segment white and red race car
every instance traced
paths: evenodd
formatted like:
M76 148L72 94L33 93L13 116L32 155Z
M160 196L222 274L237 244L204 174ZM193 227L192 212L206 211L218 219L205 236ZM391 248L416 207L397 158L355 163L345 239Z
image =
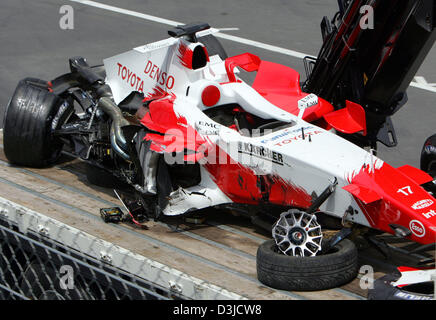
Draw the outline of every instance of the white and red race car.
M212 33L219 31L203 23L178 27L170 32L170 38L143 46L104 60L104 66L91 67L80 57L70 59L71 72L49 82L28 78L20 82L6 111L4 130L4 148L6 156L13 163L30 166L43 166L54 162L63 147L95 166L89 171L91 181L97 180L103 169L129 185L135 204L140 203L142 214L131 211L135 221L145 216L156 218L186 214L213 207L237 210L251 216L265 215L276 219L272 231L273 240L261 246L258 253L258 276L263 283L283 289L303 290L322 289L339 285L354 278L357 272L357 250L349 240L339 241L342 236L336 237L334 243L324 240L317 216L330 215L343 221L393 234L424 244L434 243L436 238L436 199L423 185L433 182L433 178L425 172L407 165L395 169L370 152L345 139L342 135L367 135L366 117L364 107L351 101L346 102L345 108L337 109L329 102L314 94L302 91L299 74L291 68L261 59L250 52L228 58ZM258 72L251 86L239 76L242 71Z
M148 102L148 112L139 120L149 131L144 137L153 152L167 156L167 163L201 163L200 182L192 187L180 187L170 193L168 204L162 209L165 215L182 215L193 208L199 209L223 204L236 203L257 205L262 202L285 207L309 208L314 200L329 186L337 185L335 190L319 209L360 224L388 232L405 232L411 240L425 244L435 242L436 200L420 186L431 181L433 177L408 165L395 169L369 152L339 137L332 128L346 133L365 132L365 112L359 105L349 102L347 108L335 111L331 104L319 97L301 91L299 73L285 66L262 60L248 53L221 60L218 55L209 56L204 45L179 38L170 39L147 45L105 60L106 80L112 91L115 104L119 104L134 91L143 92ZM253 85L246 84L234 73L237 67L247 71L258 71ZM230 116L230 123L208 114L219 112L222 107ZM146 179L145 183L150 193L156 192L155 179ZM246 123L235 120L239 114Z

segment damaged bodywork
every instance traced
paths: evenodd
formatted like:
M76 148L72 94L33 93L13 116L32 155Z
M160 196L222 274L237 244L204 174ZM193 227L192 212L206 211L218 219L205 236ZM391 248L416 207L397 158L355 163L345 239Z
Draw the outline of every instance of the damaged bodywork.
M332 216L342 221L390 233L423 244L435 243L436 234L436 200L427 185L434 180L429 174L407 165L394 169L371 150L378 140L388 145L380 136L390 117L404 102L405 88L434 40L434 26L423 34L419 45L414 47L415 55L401 54L401 48L416 25L421 26L421 10L430 4L423 0L415 7L408 2L396 7L402 18L397 22L405 33L397 32L398 39L387 52L386 43L381 43L394 31L383 24L383 33L375 50L383 55L374 66L359 53L371 37L357 26L359 20L358 5L366 1L339 1L341 10L333 22L323 21L324 47L313 64L307 80L302 86L300 76L293 68L263 60L250 52L228 57L213 34L220 31L204 23L180 26L169 31L170 38L145 45L106 59L103 66L90 67L83 57L70 58L70 72L49 82L37 82L38 90L45 90L59 100L50 134L52 139L95 167L110 173L130 188L131 196L143 209L142 215L151 218L181 215L212 207L233 209L252 217L266 215L277 221L273 229L273 236L280 250L299 256L313 256L321 252L322 238L314 214ZM13 130L5 126L5 152L11 162L22 163L14 139ZM412 66L393 83L385 79L399 58L409 61ZM254 83L249 84L243 80L242 72L256 72ZM367 68L351 75L346 70L354 70L356 61ZM380 1L368 1L376 8L384 8ZM389 87L380 92L379 82L384 80Z

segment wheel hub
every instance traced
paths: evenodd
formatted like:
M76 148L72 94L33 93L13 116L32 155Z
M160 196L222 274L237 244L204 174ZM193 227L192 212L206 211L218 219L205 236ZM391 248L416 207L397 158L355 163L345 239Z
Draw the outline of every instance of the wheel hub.
M294 209L288 211L281 214L279 219L273 227L272 234L277 246L282 253L292 256L315 256L321 249L322 234L320 225L317 223L316 216Z
M299 228L294 228L289 231L288 239L289 238L291 242L295 245L301 245L304 241L306 237L305 235L305 231L303 229Z

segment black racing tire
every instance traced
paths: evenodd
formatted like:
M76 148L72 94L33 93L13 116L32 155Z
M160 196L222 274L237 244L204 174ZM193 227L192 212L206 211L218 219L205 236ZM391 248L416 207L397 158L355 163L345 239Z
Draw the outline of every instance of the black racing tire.
M224 60L229 57L228 56L223 46L222 45L216 37L212 35L208 35L201 37L197 40L205 46L208 52L209 56L212 56L218 54L221 59Z
M426 139L421 152L420 163L420 169L434 176L436 175L436 134L435 134Z
M257 274L259 281L268 286L276 289L294 291L312 291L323 290L338 287L347 283L356 278L358 272L357 249L353 242L347 239L344 239L331 249L329 252L312 257L294 257L285 255L279 252L274 240L269 240L260 245L257 252Z
M47 82L37 79L31 78L27 78L20 81L5 111L4 122L4 151L6 156L11 163L24 166L35 167L44 167L54 162L58 157L62 148L62 143L54 138L51 134L51 128L52 122L64 100L49 91L47 87Z

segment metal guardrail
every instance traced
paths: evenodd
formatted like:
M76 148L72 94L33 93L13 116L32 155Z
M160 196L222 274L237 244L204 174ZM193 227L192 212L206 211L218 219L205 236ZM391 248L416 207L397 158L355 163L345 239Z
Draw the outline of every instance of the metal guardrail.
M245 299L239 295L191 276L98 238L65 224L0 197L0 299L145 299L149 300L176 299Z
M47 239L40 239L38 234L31 232L27 236L15 231L13 225L6 226L0 225L1 244L0 257L0 277L1 281L0 292L3 291L3 298L40 299L84 299L88 300L101 299L167 299L171 297L171 293L153 286L133 276L113 268L102 263Z

